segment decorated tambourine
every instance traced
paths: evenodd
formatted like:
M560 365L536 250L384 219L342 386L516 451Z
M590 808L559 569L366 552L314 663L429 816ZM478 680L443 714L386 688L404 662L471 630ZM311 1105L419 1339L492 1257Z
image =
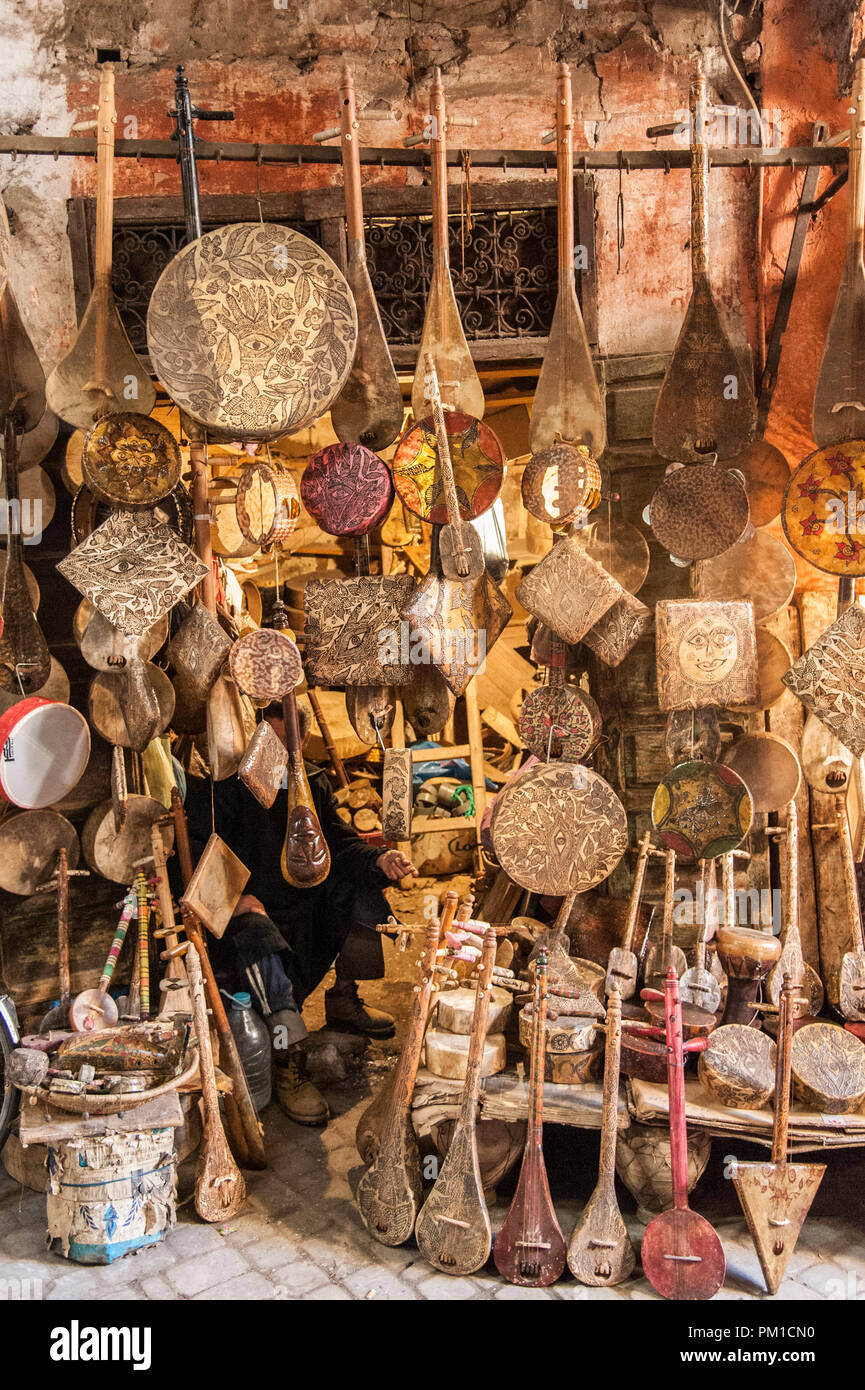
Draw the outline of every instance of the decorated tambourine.
M696 760L678 764L666 774L656 788L652 804L652 820L664 848L675 850L678 859L688 861L715 858L736 848L750 829L753 816L752 800L745 784L732 768Z
M390 510L394 494L394 486L389 469L377 454L360 444L340 443L323 449L309 460L301 478L300 492L304 507L325 533L340 536L363 536L382 524Z
M669 471L651 499L649 507L649 523L659 543L672 555L682 560L705 560L720 554L739 541L750 519L748 497L740 476L731 470L712 464L691 464Z
M172 492L180 481L181 459L179 446L171 432L157 420L136 413L114 413L99 418L84 440L81 457L83 480L97 499L116 505L130 507L153 505Z
M486 423L470 415L457 411L444 411L461 520L470 521L482 515L492 504L500 492L504 475L505 454L501 442ZM397 494L408 509L423 520L442 525L448 521L443 485L437 465L435 424L431 415L411 427L400 440L391 465Z
M819 449L807 457L792 474L785 490L781 513L784 532L795 551L817 569L833 575L855 578L865 575L865 440L854 440Z

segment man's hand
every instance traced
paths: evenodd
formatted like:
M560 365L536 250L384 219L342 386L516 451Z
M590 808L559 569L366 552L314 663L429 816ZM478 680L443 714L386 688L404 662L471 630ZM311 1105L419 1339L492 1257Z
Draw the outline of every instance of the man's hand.
M418 871L409 858L399 850L392 849L384 852L376 861L377 865L386 875L390 880L397 881L409 875L417 875Z
M259 914L266 917L268 915L262 903L254 896L250 894L244 894L240 898L232 916L239 916L249 913Z

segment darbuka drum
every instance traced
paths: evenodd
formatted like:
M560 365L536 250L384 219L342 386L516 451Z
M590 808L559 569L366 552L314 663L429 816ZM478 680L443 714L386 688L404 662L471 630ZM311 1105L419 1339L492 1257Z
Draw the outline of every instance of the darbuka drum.
M715 937L718 957L728 977L728 988L723 1024L759 1025L759 1015L755 1007L758 990L781 953L780 939L767 932L736 926L726 926L719 929Z
M46 807L58 802L73 789L86 768L90 752L90 732L84 716L69 705L40 697L19 700L0 717L0 794L7 801L26 809Z

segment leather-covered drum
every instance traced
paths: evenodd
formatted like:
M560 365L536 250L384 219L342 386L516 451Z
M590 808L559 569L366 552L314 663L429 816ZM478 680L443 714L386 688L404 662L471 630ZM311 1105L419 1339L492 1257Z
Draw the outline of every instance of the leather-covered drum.
M236 499L236 511L238 524L243 535L250 543L259 547L283 544L296 528L301 509L297 485L290 471L280 471L267 464L256 464L244 469L237 486Z
M20 700L0 716L0 797L24 809L36 809L52 805L67 795L74 787L86 768L90 752L90 732L84 716L70 705L38 697Z
M300 492L303 505L323 531L331 535L360 537L380 526L389 513L394 497L393 479L387 466L377 454L360 444L340 443L323 449L309 460L301 477Z
M84 482L99 500L126 507L151 506L172 492L181 479L181 456L177 441L168 429L158 421L140 414L116 413L100 417L86 436L82 451L82 472Z
M492 504L500 492L504 475L505 454L502 444L490 427L483 421L459 411L445 411L444 416L461 519L468 522L482 515ZM442 479L437 464L436 438L434 421L431 415L411 427L399 442L391 465L397 494L412 513L433 524L445 524L448 520Z

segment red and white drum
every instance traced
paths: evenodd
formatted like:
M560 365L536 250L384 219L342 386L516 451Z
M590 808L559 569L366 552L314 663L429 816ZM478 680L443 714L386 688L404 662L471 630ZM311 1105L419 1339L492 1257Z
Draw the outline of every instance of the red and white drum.
M67 795L76 785L86 768L90 752L90 730L83 715L68 704L39 697L33 697L16 702L0 716L0 797L24 809L36 809L53 805Z

